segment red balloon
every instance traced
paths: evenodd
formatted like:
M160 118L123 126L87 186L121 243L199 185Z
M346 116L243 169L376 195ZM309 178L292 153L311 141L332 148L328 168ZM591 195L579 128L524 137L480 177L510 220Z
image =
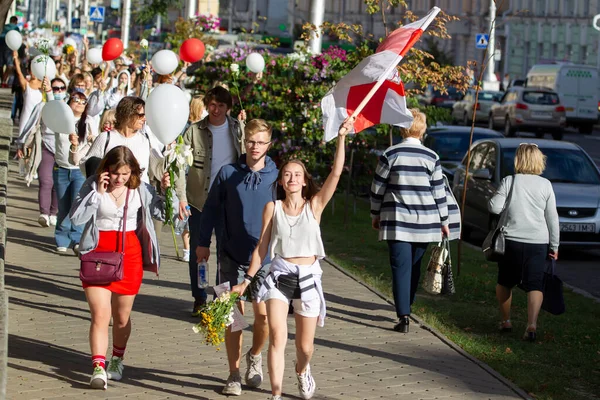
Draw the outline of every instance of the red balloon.
M102 51L102 57L104 61L111 61L117 58L122 54L123 50L123 44L121 40L117 38L111 38L106 41L103 46Z
M205 51L205 47L204 43L200 40L196 38L192 38L184 41L181 46L179 52L181 60L192 63L196 62L202 59L204 55Z

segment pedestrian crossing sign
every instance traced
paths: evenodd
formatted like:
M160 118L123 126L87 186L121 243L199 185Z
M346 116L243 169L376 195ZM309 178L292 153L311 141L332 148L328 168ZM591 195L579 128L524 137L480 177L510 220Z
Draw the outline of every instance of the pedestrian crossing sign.
M104 22L105 8L101 6L92 6L91 5L90 10L89 18L91 22Z
M479 49L486 49L488 45L489 39L489 35L484 33L479 33L477 34L476 35L476 48Z

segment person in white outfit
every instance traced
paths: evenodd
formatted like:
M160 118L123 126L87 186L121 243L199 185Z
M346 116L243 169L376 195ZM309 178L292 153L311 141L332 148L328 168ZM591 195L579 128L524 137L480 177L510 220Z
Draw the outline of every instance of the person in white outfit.
M310 370L310 362L314 349L314 338L317 325L324 326L325 304L321 282L322 271L318 261L325 256L319 224L324 209L333 196L343 170L345 158L345 138L352 125L352 119L347 118L339 129L337 146L332 170L320 190L300 160L288 160L279 171L277 202L268 202L264 209L262 232L243 283L233 287L232 292L243 294L259 269L270 248L272 261L269 273L258 293L257 302L266 301L269 335L268 367L273 400L281 399L285 360L284 356L287 339L287 318L290 301L294 309L296 325L296 372L300 397L308 400L315 394L316 386Z

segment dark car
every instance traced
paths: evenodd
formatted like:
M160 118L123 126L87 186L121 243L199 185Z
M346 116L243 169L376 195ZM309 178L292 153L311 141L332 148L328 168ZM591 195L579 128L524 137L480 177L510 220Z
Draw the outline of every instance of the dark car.
M469 147L470 134L471 126L441 126L439 127L432 127L427 130L424 139L423 144L434 151L439 155L443 172L446 174L450 182L453 180L455 170L459 166ZM500 138L504 136L498 132L488 129L475 127L473 135L473 142L483 139L490 138Z
M442 91L434 89L432 85L428 85L425 89L423 95L418 97L420 103L424 105L429 105L444 108L452 109L455 103L460 100L464 97L462 93L458 91L455 87L450 86L446 87L446 93L442 93Z
M600 247L600 172L588 154L578 145L566 142L536 139L528 139L527 141L536 144L547 158L545 171L542 176L548 179L552 184L555 195L560 224L560 245L574 247ZM513 139L485 139L473 144L472 148L466 199L464 211L463 236L472 230L487 233L497 220L497 216L488 213L488 201L495 193L502 179L507 176L514 174L514 158L517 147L523 142L523 138ZM466 159L460 165L456 170L453 183L453 191L458 201L462 202L465 175Z

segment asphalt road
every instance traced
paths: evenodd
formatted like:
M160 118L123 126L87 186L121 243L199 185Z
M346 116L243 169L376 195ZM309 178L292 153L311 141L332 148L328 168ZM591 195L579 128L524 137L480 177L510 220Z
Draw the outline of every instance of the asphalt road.
M580 250L560 249L557 274L568 284L587 292L595 297L600 299L600 249L596 250ZM563 140L575 143L582 147L592 158L600 168L600 126L599 125L591 135L583 135L574 130L566 130ZM528 137L534 137L534 134L524 133L519 133L519 136ZM547 139L551 138L550 135L545 135Z

